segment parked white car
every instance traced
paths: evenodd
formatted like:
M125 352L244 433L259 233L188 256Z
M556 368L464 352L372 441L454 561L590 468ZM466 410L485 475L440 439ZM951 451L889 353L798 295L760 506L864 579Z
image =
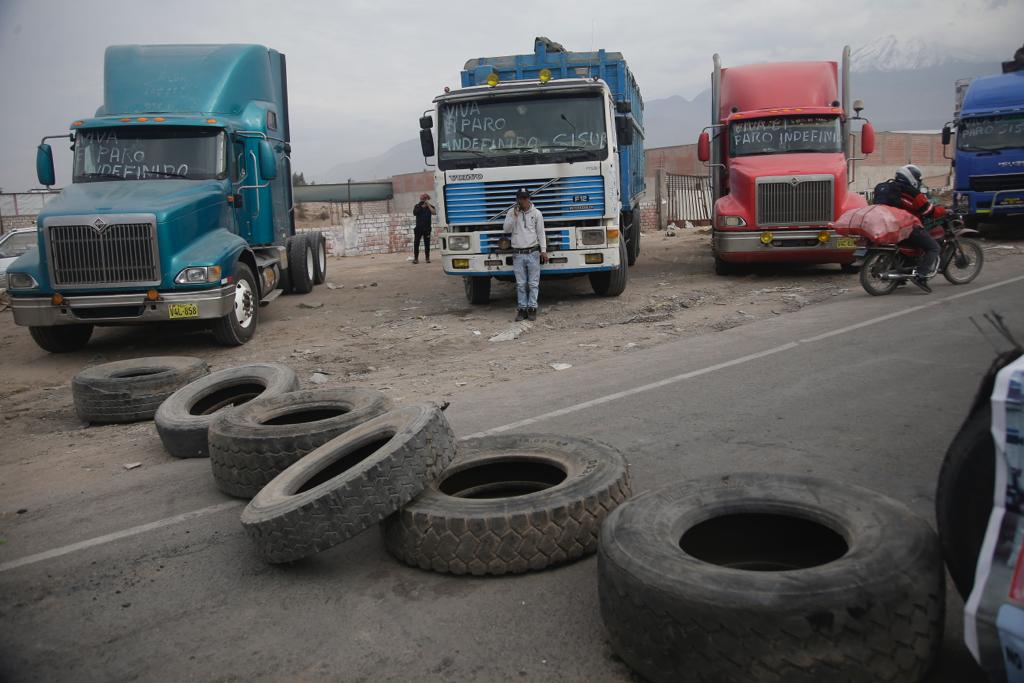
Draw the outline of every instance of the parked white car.
M6 272L8 267L22 254L37 246L37 228L24 228L22 229L15 229L0 236L0 290L7 288L7 279Z

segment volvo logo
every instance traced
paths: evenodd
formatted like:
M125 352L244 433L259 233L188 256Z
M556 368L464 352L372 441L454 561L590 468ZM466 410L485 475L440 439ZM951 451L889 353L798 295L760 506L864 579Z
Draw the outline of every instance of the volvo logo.
M455 182L467 181L482 180L484 175L481 173L467 173L465 174L450 174L448 177L450 181Z
M98 233L102 233L106 229L108 225L102 218L96 218L93 222L93 227Z

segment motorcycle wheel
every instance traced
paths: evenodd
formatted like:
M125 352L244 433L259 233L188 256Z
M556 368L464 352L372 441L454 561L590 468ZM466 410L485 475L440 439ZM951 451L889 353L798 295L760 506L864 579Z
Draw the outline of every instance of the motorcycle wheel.
M955 285L966 284L972 281L980 274L984 260L983 250L979 243L971 239L960 239L954 246L954 250L943 272L944 277L951 283Z
M873 296L880 296L889 294L898 286L899 280L890 280L881 278L882 274L897 272L896 254L889 252L873 252L866 257L860 270L860 282L865 291Z

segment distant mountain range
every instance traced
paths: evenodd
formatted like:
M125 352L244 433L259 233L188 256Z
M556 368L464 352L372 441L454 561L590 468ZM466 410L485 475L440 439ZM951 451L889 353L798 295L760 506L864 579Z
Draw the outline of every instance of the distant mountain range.
M939 47L916 41L899 41L893 36L884 36L854 50L852 56L851 97L865 102L863 115L870 119L877 131L920 130L938 131L952 116L955 80L1000 72L1000 63L980 60L967 55L949 56ZM679 95L645 102L645 148L651 148L694 143L710 117L710 88L689 99ZM427 168L420 152L418 140L413 139L398 144L376 157L339 163L316 182L338 182L386 178L396 174L414 172Z

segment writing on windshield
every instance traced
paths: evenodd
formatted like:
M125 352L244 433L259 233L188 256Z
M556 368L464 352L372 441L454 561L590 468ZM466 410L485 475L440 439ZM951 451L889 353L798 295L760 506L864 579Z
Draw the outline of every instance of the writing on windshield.
M568 151L584 153L585 158L604 158L608 142L602 98L598 95L555 97L443 103L440 112L440 161L443 167L452 167L456 161L471 159L475 164L485 157L484 165L501 165L501 159L517 153L547 154Z
M732 122L730 126L729 135L730 155L737 156L802 152L842 152L842 136L838 116L793 116L768 118Z
M75 141L75 182L84 182L108 180L137 180L161 178L209 179L223 177L225 170L225 155L226 137L222 130L215 129L161 126L152 128L136 126L130 127L82 130L77 133Z
M989 151L1012 148L1024 148L1024 114L966 119L959 125L957 144L959 149L967 151Z

